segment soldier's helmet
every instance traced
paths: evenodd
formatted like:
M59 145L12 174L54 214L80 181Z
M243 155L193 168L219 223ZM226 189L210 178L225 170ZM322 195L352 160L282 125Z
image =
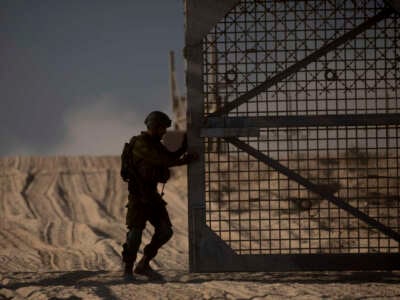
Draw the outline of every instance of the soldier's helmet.
M160 111L153 111L147 116L144 122L148 128L154 128L158 126L161 126L167 128L171 126L171 119L164 113Z

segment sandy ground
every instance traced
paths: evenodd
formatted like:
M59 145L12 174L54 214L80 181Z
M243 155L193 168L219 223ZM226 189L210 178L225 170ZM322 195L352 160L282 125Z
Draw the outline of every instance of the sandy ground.
M0 299L196 299L396 299L400 299L400 272L314 272L292 273L234 273L190 274L188 268L186 187L185 169L177 170L173 179L166 185L166 198L174 227L174 237L160 252L152 266L165 276L165 281L151 281L139 276L135 281L127 282L122 279L120 250L125 236L124 216L127 193L125 184L119 179L119 163L117 157L37 158L26 157L0 159ZM149 239L153 229L147 227L143 240L145 244Z
M400 272L371 272L279 273L246 273L188 274L186 270L163 270L166 282L151 282L144 278L138 278L133 282L126 282L121 278L121 272L97 271L81 271L30 273L15 273L1 274L2 286L0 290L0 299L143 299L400 299Z

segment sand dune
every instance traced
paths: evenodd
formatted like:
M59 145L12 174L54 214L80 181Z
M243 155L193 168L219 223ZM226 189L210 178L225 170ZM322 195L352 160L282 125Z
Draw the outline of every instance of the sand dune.
M127 188L119 175L119 157L76 157L26 158L9 158L1 160L0 188L1 206L1 225L0 229L1 241L0 257L2 264L2 271L24 271L95 270L119 270L121 263L120 253L125 234L125 207L127 200ZM175 179L165 187L166 198L171 197L174 204L174 209L170 216L176 220L176 238L171 243L173 248L179 249L183 253L188 252L184 237L186 230L185 180ZM144 240L148 239L151 232L151 228L145 231ZM169 257L173 257L173 253L164 253ZM183 173L183 168L174 172Z
M393 272L378 272L360 273L354 272L328 273L282 274L260 273L245 274L241 273L225 274L188 274L186 168L174 169L174 175L165 188L165 196L174 226L174 237L160 252L152 266L161 270L167 279L166 283L156 283L140 278L134 283L126 283L121 278L121 245L124 241L126 231L124 223L127 198L127 187L119 176L119 157L12 157L0 159L0 299L198 299L286 299L290 298L303 299L371 297L400 297L399 273ZM153 229L149 226L144 233L143 242L148 241Z

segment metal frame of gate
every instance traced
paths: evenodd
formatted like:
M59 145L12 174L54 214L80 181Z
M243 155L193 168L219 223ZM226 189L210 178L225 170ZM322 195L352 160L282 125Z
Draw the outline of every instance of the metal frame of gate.
M187 113L189 149L200 154L200 159L188 167L189 189L189 242L190 272L370 269L400 269L400 146L400 1L343 0L339 1L205 0L185 0L186 23L185 54L187 62L186 78L188 109Z

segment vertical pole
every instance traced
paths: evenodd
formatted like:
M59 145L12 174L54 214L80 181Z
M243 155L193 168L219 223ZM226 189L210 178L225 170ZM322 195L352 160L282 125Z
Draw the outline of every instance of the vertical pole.
M215 112L219 108L217 104L217 97L218 99L217 90L217 72L216 67L217 69L216 52L216 45L215 36L212 36L206 41L210 44L211 52L209 56L209 63L211 67L208 75L208 79L207 79L210 84L210 88L211 92L208 96L208 103L207 112ZM207 152L214 152L218 151L219 143L219 138L208 138L207 148Z
M184 0L185 8L185 44L186 72L187 102L187 128L189 151L195 152L199 155L199 159L188 166L188 195L189 227L189 267L191 272L199 271L201 267L199 261L201 244L207 234L206 228L205 205L206 200L205 193L205 170L204 145L203 138L199 137L204 121L203 65L203 40L207 35L215 24L229 12L240 0L225 0L221 1L211 0Z
M176 79L175 74L175 66L174 51L170 51L169 54L170 80L170 95L172 103L172 108L174 116L175 121L174 124L174 129L177 130L178 128L178 119L179 99L179 95L177 95Z
M170 90L171 94L172 108L174 116L174 130L181 131L186 129L185 123L186 123L185 113L186 115L186 99L184 96L180 97L176 77L175 60L175 56L174 51L170 51L169 55L170 61L169 60L170 72Z
M203 92L202 67L203 66L202 57L202 41L191 35L195 26L193 14L196 7L195 1L185 0L186 23L185 42L186 72L187 102L187 129L189 152L196 152L199 156L198 160L188 165L188 210L189 214L188 218L189 236L189 271L192 272L198 270L198 259L200 239L200 234L205 223L205 185L204 176L205 172L204 165L204 146L202 138L200 136L200 130L204 122L203 109L203 101L204 97Z

